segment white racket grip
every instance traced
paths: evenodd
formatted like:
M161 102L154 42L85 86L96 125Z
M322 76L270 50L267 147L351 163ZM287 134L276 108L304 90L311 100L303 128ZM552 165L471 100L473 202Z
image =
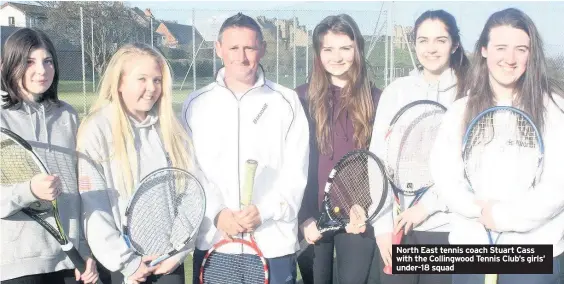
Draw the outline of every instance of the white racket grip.
M62 250L66 252L70 251L73 247L72 241L71 243L70 240L67 244L63 245L61 245Z
M336 173L336 170L334 169L332 169L329 175L329 183L328 181L325 185L325 190L324 188L325 193L328 193L330 189L330 185L332 184L332 180Z

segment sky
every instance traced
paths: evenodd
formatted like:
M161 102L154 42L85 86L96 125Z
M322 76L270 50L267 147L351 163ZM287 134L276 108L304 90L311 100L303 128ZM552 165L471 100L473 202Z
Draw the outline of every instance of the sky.
M312 1L261 1L158 1L126 1L130 5L142 9L149 8L155 17L159 19L176 21L182 24L192 24L193 8L195 12L195 26L207 38L214 38L223 20L228 17L240 11L252 16L263 15L269 18L278 18L291 19L295 14L300 25L304 25L312 31L316 24L329 14L346 13L355 19L364 35L373 35L376 28L380 35L385 31L381 29L383 21L391 16L392 20L396 25L413 26L414 21L422 12L432 9L443 9L452 14L456 18L461 34L462 43L466 50L472 50L477 39L488 17L494 12L511 7L520 9L531 17L537 26L545 44L545 49L548 54L564 54L564 1L440 1Z

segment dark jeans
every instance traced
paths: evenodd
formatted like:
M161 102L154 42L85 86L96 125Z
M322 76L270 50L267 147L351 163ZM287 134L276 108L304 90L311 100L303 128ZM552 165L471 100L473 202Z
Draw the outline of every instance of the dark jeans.
M142 284L185 284L184 265L185 264L181 264L177 269L169 274L165 275L152 275L146 278L148 279ZM104 267L97 261L97 267L99 274L100 280L105 284L122 284L124 280L124 276L119 272L112 272L108 270Z
M74 270L62 270L57 272L47 273L41 274L29 275L7 280L0 282L3 284L48 284L57 283L72 284L83 283L81 282L76 282L75 277Z
M374 254L379 254L374 237L373 229L369 226L365 233L356 235L343 232L338 233L333 236L328 236L323 238L310 247L302 254L298 260L300 270L304 284L329 284L333 283L333 271L334 253L336 253L337 266L337 278L339 284L348 284L367 283L369 271Z

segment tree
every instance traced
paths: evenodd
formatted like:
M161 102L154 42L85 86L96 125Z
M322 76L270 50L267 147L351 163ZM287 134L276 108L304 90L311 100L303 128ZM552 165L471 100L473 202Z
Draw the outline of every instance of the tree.
M97 73L101 75L114 52L124 44L136 42L151 43L150 19L136 13L122 2L106 1L77 1L65 2L61 1L53 2L42 1L38 4L51 7L45 29L53 37L53 41L66 42L80 46L81 42L80 15L80 10L82 6L83 14L84 50L87 62L94 62L94 67ZM93 35L94 47L92 52L92 24L93 26Z

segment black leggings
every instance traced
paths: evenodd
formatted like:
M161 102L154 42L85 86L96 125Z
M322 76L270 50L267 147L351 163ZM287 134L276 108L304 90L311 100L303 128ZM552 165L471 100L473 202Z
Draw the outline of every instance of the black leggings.
M149 276L143 284L185 284L184 263L181 263L177 269L169 274L165 275L153 275ZM104 284L122 284L124 279L124 275L119 272L112 272L108 270L104 267L98 262L97 268L99 273L99 277Z
M8 280L1 281L2 284L48 284L57 283L72 284L83 283L81 282L76 282L75 277L74 270L62 270L56 272L40 274L30 275L20 277Z
M372 259L375 253L379 254L374 237L374 233L372 228L368 227L365 233L357 235L344 232L336 234L332 237L327 237L320 240L310 247L297 259L304 284L329 284L333 283L333 266L334 252L336 252L337 266L337 278L339 284L353 284L366 283Z
M380 279L382 284L452 284L452 276L448 274L404 274L386 275L380 268ZM448 244L448 232L434 232L412 231L412 233L404 237L401 244L427 244L431 245ZM379 261L380 267L385 267L380 256Z

